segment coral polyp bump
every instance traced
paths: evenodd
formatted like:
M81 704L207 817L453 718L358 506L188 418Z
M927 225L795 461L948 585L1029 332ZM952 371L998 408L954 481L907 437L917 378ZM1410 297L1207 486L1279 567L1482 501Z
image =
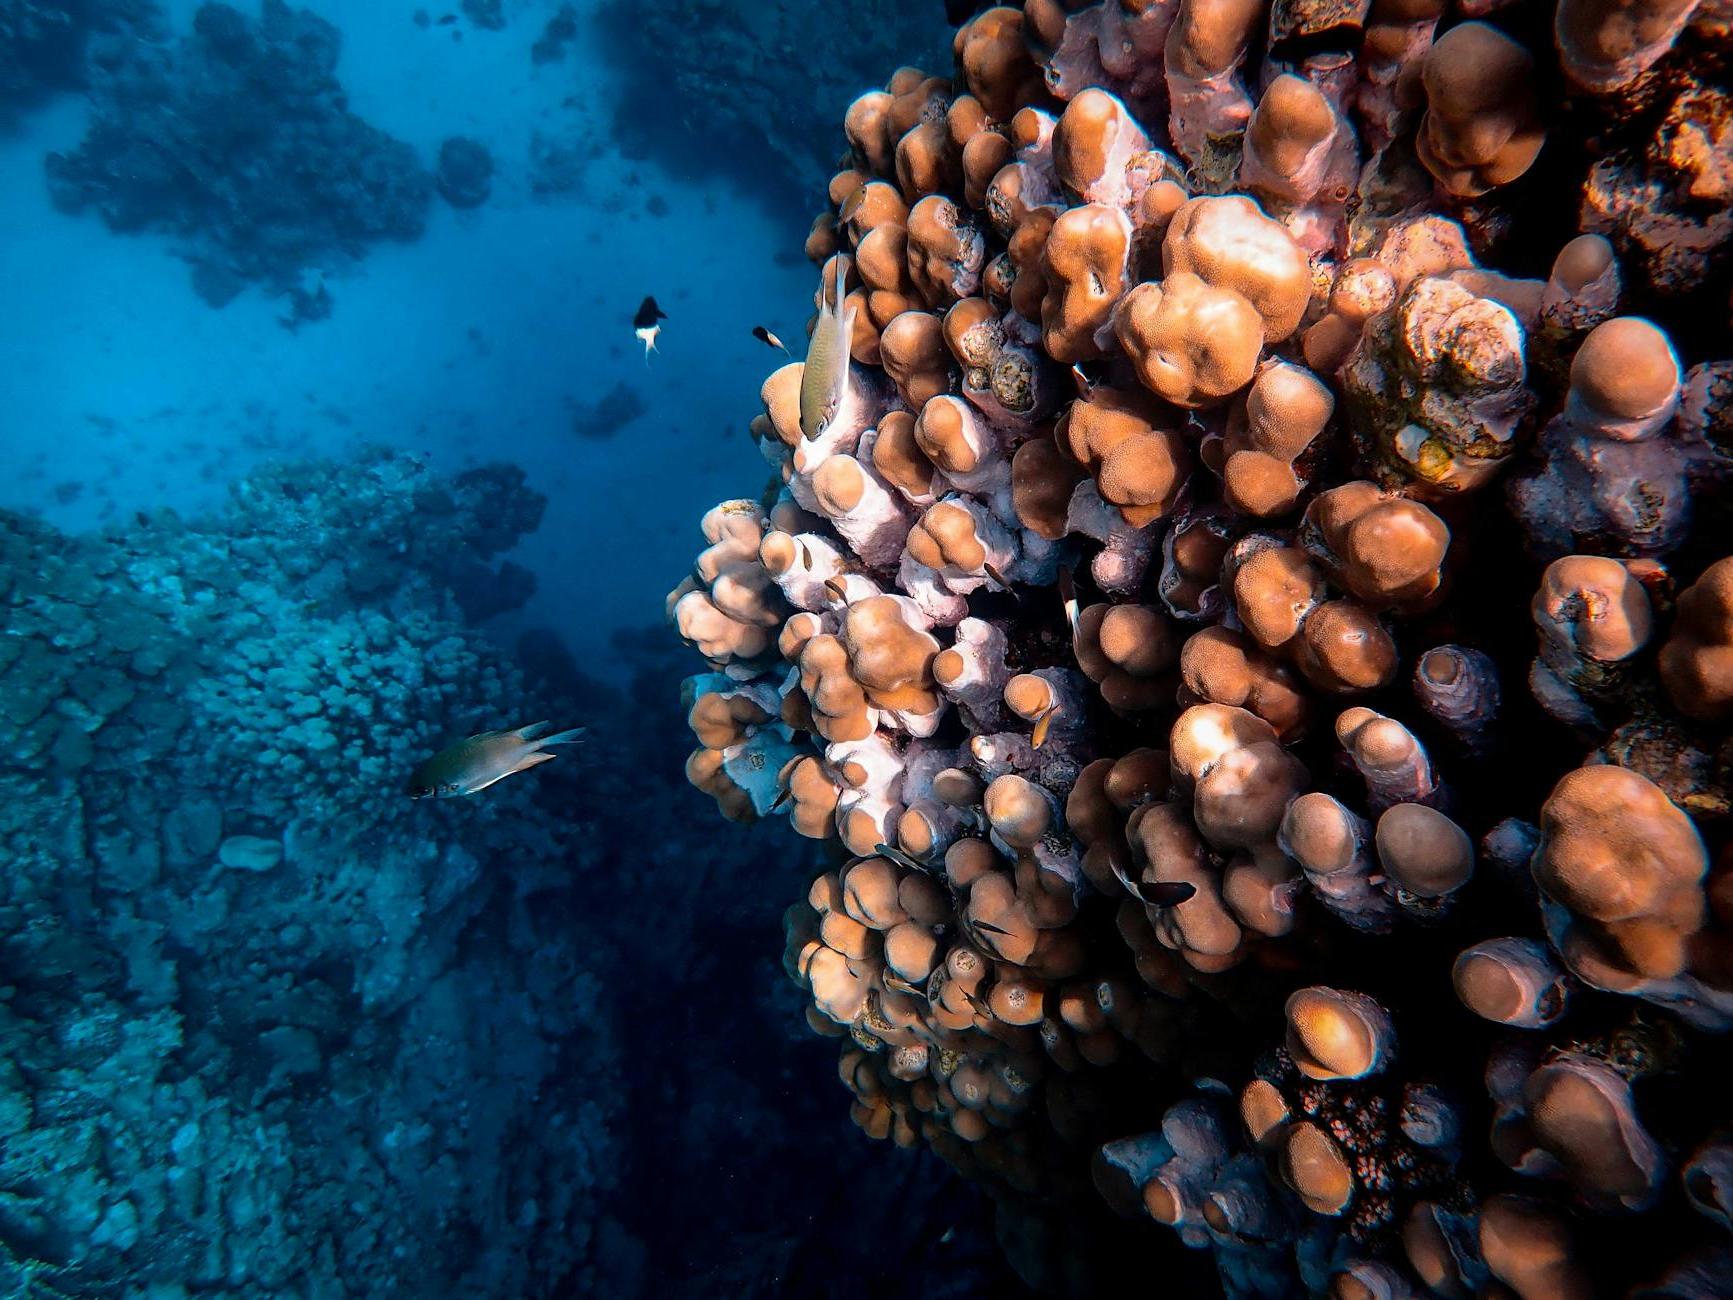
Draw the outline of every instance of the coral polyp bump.
M847 153L806 243L820 311L839 283L853 324L839 416L803 437L798 363L768 377L753 435L775 473L760 498L725 501L703 520L707 548L669 602L681 635L710 661L687 685L693 779L731 819L784 816L834 864L786 914L788 974L810 993L813 1029L839 1039L856 1123L871 1136L932 1149L995 1196L1013 1263L1040 1290L1084 1291L1107 1265L1076 1238L1038 1225L1119 1212L1212 1257L1230 1296L1733 1295L1728 1209L1733 1009L1733 511L1733 337L1733 127L1729 11L1717 4L1026 2L964 23L949 76L904 67L847 112Z

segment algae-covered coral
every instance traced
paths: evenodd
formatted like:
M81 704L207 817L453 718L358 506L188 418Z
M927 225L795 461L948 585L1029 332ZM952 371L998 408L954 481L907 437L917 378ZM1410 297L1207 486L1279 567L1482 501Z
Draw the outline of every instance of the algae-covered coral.
M1733 908L1729 804L1728 424L1733 381L1729 18L1717 4L1237 4L1200 0L1034 0L971 17L941 73L903 67L847 109L845 159L807 241L822 309L840 283L854 324L847 389L822 427L803 417L800 362L769 375L753 433L776 475L761 498L724 501L702 520L706 548L668 602L677 630L711 662L682 702L699 743L686 771L733 819L784 815L835 861L785 913L787 971L810 995L812 1028L839 1040L854 1119L871 1136L932 1149L993 1192L1012 1261L1041 1290L1089 1292L1116 1262L1074 1227L1111 1209L1145 1223L1134 1252L1176 1241L1206 1253L1227 1295L1709 1296L1733 1290L1727 1207Z
M622 1231L600 1208L616 1178L617 1047L601 979L581 959L589 923L570 890L593 856L580 820L529 817L527 786L462 806L411 804L401 786L410 768L460 728L542 704L516 668L463 618L453 576L534 528L543 504L514 467L490 466L446 479L401 454L368 453L342 465L273 466L239 482L224 510L194 521L163 510L101 535L68 536L18 514L0 517L0 707L6 718L0 806L0 1289L14 1295L326 1295L535 1294L621 1290Z

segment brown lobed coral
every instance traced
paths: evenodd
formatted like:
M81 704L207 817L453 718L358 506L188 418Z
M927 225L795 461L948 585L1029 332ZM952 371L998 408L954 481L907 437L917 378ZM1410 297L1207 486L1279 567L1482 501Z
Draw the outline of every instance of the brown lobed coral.
M687 685L692 781L736 819L784 814L832 863L785 916L787 972L809 993L812 1028L839 1040L855 1121L871 1136L931 1149L994 1193L1014 1265L1043 1292L1095 1293L1115 1265L1075 1230L1093 1200L1213 1257L1226 1294L1362 1298L1732 1294L1733 846L1733 559L1729 535L1729 27L1725 5L1469 0L1026 0L965 22L950 76L904 68L847 113L848 150L806 252L857 307L839 413L812 438L798 424L799 362L770 375L753 433L775 475L760 499L725 502L703 520L708 547L670 601L679 632L710 661Z

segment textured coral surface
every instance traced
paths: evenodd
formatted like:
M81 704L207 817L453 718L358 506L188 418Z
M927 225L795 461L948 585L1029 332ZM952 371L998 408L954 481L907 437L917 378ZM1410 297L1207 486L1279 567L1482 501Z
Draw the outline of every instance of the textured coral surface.
M1005 1254L1031 1287L1091 1295L1132 1264L1187 1296L1699 1296L1733 1294L1733 1114L1726 1099L1733 1011L1733 602L1727 539L1732 372L1728 12L1716 3L1229 4L1203 0L1030 0L980 11L956 31L952 68L900 68L845 112L846 155L808 238L819 324L811 354L766 376L752 433L774 472L762 494L721 502L701 520L705 546L667 604L678 633L709 661L681 701L697 743L686 773L734 821L785 816L830 864L785 912L785 962L816 1033L836 1039L853 1119L869 1136L935 1152L994 1196Z

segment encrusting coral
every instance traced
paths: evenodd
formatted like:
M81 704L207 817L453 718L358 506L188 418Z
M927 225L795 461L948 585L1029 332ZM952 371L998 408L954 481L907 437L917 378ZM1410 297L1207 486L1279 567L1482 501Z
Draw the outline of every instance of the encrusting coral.
M785 916L787 972L810 993L813 1029L840 1039L855 1121L872 1136L929 1147L993 1192L1012 1263L1042 1291L1084 1293L1119 1266L1074 1235L1090 1179L1109 1205L1210 1253L1226 1295L1368 1297L1726 1293L1729 1030L1733 1030L1733 558L1727 555L1733 230L1723 218L1733 151L1726 6L1029 0L966 21L949 77L904 68L848 111L845 154L805 252L856 307L844 418L807 437L793 411L799 364L770 376L753 432L775 475L760 499L726 502L704 519L706 550L669 609L710 670L687 683L692 779L738 821L784 814L834 862Z

